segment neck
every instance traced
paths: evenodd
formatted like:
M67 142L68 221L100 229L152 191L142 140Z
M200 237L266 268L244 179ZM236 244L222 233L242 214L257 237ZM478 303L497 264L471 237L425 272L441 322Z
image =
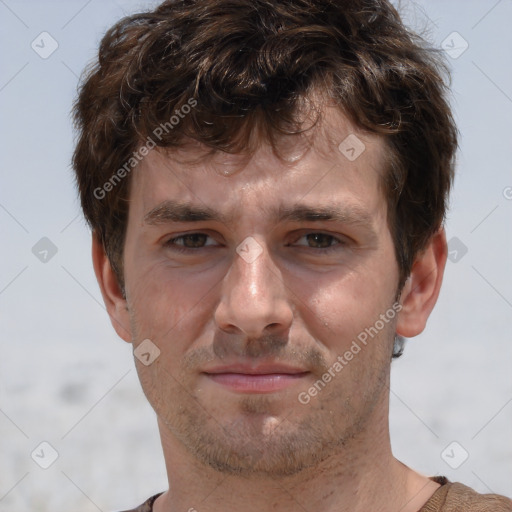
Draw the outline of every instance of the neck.
M298 509L331 512L361 512L370 510L412 512L417 512L440 485L416 473L394 458L391 451L388 422L388 402L377 408L369 426L322 462L295 475L281 478L245 477L223 474L203 464L192 456L160 421L159 425L170 488L156 500L153 508L154 512L198 511L203 512L232 512L242 510L246 512L258 512L271 509L275 512L290 512Z

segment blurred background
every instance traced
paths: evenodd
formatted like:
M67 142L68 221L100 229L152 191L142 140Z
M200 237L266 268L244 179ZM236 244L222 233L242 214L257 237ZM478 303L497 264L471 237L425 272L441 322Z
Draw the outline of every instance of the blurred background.
M130 346L117 337L109 322L93 272L90 253L90 233L82 217L70 167L73 139L70 111L81 70L95 55L104 31L124 15L149 8L158 2L98 0L35 1L0 0L0 221L3 244L0 283L0 511L113 511L132 507L168 487L155 416L142 394L136 375ZM400 2L407 24L423 33L435 46L445 51L453 72L452 102L461 135L458 171L447 221L450 257L439 302L424 333L408 342L403 357L393 363L391 394L391 433L394 453L401 461L427 475L444 475L484 493L493 492L512 495L512 269L512 30L512 0L427 0Z

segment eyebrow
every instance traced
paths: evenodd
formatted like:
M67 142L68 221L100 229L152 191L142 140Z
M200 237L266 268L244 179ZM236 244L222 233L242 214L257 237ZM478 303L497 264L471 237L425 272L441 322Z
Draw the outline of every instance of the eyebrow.
M281 207L279 210L278 221L301 222L305 222L326 221L335 222L343 224L358 225L369 227L373 224L370 214L361 207L353 205L342 207L334 205L314 207L299 204L289 207Z
M206 206L198 206L188 203L170 200L166 200L155 207L144 215L144 224L151 225L159 225L174 222L182 222L217 221L226 224L232 219L232 216L227 216Z
M316 222L325 221L364 227L370 229L373 224L370 214L363 208L357 205L349 205L345 206L333 205L312 206L301 204L296 204L289 206L281 206L276 209L272 209L271 214L278 222ZM167 200L159 204L144 215L143 223L147 225L154 226L175 222L180 223L188 223L204 221L215 221L225 224L231 223L237 216L232 214L227 215L205 206L194 205L190 203L171 200Z

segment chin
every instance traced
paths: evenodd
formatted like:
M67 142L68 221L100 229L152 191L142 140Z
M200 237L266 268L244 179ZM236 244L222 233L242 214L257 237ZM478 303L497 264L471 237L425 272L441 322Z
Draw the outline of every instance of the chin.
M224 474L252 478L283 478L293 476L315 466L337 453L353 433L351 428L343 433L343 426L314 421L310 417L292 421L267 414L259 413L251 415L246 413L237 419L221 424L211 417L199 419L188 410L181 415L179 425L167 423L169 428L178 438L187 450L192 455L204 465Z

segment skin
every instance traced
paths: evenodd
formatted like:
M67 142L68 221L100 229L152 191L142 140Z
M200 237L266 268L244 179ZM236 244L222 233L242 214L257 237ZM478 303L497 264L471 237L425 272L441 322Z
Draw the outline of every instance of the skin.
M421 332L437 300L447 256L445 233L441 229L416 259L410 276L400 294L397 288L399 273L386 215L386 202L379 184L384 169L385 145L379 137L358 132L339 111L326 107L323 119L309 140L311 148L305 152L305 138L282 139L287 161L278 160L264 141L251 157L218 154L206 159L194 159L204 151L198 144L172 153L152 151L132 175L130 206L124 254L125 299L122 294L102 247L93 236L94 267L112 323L119 335L135 349L148 338L161 352L149 366L135 360L143 389L157 415L170 488L154 502L154 511L231 511L292 510L417 512L439 486L392 457L388 428L390 359L395 333L411 338ZM305 372L283 388L270 392L241 392L214 380L209 372L220 365L283 363ZM306 405L297 400L300 392L306 391L348 351L356 337L393 307L399 294L400 312L379 331ZM224 220L145 222L148 213L169 199L209 208L226 216ZM275 209L299 203L313 208L337 206L346 212L341 220L277 220ZM367 148L355 161L349 161L336 147L350 134L356 134ZM250 263L236 251L249 236L260 253ZM207 236L178 238L190 233L202 233ZM186 244L188 253L176 252ZM332 246L329 253L319 251Z

